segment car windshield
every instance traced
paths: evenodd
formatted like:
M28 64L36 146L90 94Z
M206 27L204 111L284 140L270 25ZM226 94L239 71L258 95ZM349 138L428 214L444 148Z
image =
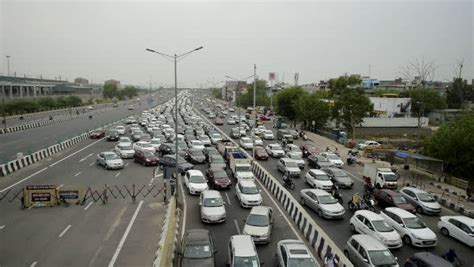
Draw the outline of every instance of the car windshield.
M250 166L244 165L246 166L236 166L235 168L236 172L250 172Z
M392 227L383 220L373 220L372 223L377 232L390 232L394 231Z
M246 224L248 225L260 227L264 227L269 225L269 220L268 216L255 214L251 214L247 217Z
M403 204L407 204L407 203L406 199L402 196L398 195L400 196L394 196L392 197L394 204L398 205Z
M376 251L368 251L368 253L373 265L378 266L383 266L393 265L397 264L393 256L390 252L389 250L380 250Z
M119 147L121 148L119 149L124 150L132 150L132 146L127 145L123 145Z
M116 154L108 154L106 155L105 156L106 160L113 160L120 159L120 157Z
M157 140L151 140L151 144L159 145L161 143L159 139Z
M147 143L143 143L139 145L143 147L146 148L152 147L151 144Z
M241 186L241 192L244 194L258 194L259 192L259 191L256 187L252 186L247 187Z
M298 166L297 162L291 161L287 161L286 166L290 168L297 168Z
M205 198L203 201L203 206L206 207L219 207L223 206L223 202L222 198Z
M266 130L265 133L266 134L271 135L274 133L270 130Z
M318 266L312 258L289 258L288 261L287 267L314 267Z
M214 174L214 178L218 178L216 179L222 178L226 178L228 177L226 172L224 171L215 171Z
M329 176L324 174L325 175L316 175L316 179L319 180L330 180Z
M270 147L272 150L282 150L282 147L279 145L274 145Z
M192 150L190 151L193 156L204 156L203 152L200 150Z
M393 174L385 174L383 175L386 181L390 182L397 181L397 176Z
M338 200L336 199L331 195L321 195L323 196L318 196L318 199L321 204L334 204L338 203Z
M214 139L218 138L221 138L221 135L217 133L213 133L215 134L212 134L212 138L216 138Z
M187 163L186 160L182 159L184 158L179 157L178 160L178 164L183 164Z
M328 154L327 157L329 159L336 160L340 160L340 158L336 155L332 154Z
M429 194L427 193L419 193L418 196L419 200L423 202L435 202L434 198Z
M317 156L316 158L318 162L328 162L330 161L326 158L321 156Z
M221 157L212 157L211 160L212 163L225 163L223 158Z
M147 157L154 157L155 156L154 153L150 152L151 151L146 151L145 153L144 151L144 156Z
M420 218L416 217L409 217L411 218L406 218L402 219L406 227L410 229L419 229L426 228L426 226L425 224Z
M195 245L187 245L185 248L183 257L185 258L191 259L208 258L212 256L209 245L199 244Z
M290 155L292 159L299 160L303 159L302 158L301 154L295 153L291 153Z
M347 176L346 173L340 170L333 170L333 172L334 176L339 177L345 177Z
M259 265L258 260L256 256L253 256L249 257L234 257L234 266L245 267L255 267Z
M192 183L206 183L206 181L203 176L199 175L193 175L192 177L191 175L189 181Z

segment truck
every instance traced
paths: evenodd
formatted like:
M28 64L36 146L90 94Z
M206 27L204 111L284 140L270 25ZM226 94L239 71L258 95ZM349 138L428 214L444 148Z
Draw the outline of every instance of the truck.
M366 163L364 165L363 176L364 180L370 179L371 183L373 183L375 187L380 188L397 189L398 183L397 181L398 179L397 175L393 172L388 164L387 165L380 163Z
M234 152L230 152L229 157L229 165L232 173L235 178L239 180L240 179L254 179L254 176L252 172L251 167L250 159L241 151L238 151Z
M238 148L232 141L225 139L217 142L217 148L218 152L222 155L225 160L228 161L229 159L229 153L232 152L238 151Z

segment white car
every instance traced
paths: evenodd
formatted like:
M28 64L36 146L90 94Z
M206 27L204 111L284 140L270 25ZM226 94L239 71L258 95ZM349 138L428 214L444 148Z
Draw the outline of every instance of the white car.
M276 256L278 264L277 266L287 267L288 266L297 266L314 267L318 267L319 265L315 258L312 255L309 248L305 244L302 240L285 239L278 242L277 247Z
M350 220L350 230L354 233L366 234L374 237L382 242L386 246L390 249L400 248L402 245L402 241L400 236L398 232L389 224L386 221L382 216L374 212L367 210L358 210L353 215Z
M299 168L304 169L306 165L306 163L304 159L302 158L302 154L297 152L287 152L286 157L291 159L296 162Z
M150 141L150 145L154 147L156 152L157 151L158 151L161 144L162 143L160 138L152 138Z
M415 207L418 213L433 214L439 214L441 211L441 206L434 198L431 194L425 191L412 187L405 187L400 190L400 193L404 196L407 201Z
M145 141L138 141L133 144L133 149L135 150L144 151L142 152L148 151L154 153L156 152L155 147L154 147L149 143L151 142Z
M204 146L202 142L198 140L191 140L188 145L190 149L198 149L203 150L205 146Z
M226 215L225 204L221 195L219 191L213 190L206 190L201 193L200 198L200 202L199 202L201 213L201 218L202 222L207 223L220 223L226 221Z
M242 232L242 234L252 236L254 243L269 243L271 235L273 223L273 212L270 207L262 206L257 206L252 208L245 222Z
M268 154L273 157L276 158L280 158L284 156L285 154L284 150L282 148L279 144L270 144L265 147L265 148Z
M200 135L199 137L199 141L201 141L201 143L205 146L209 146L211 145L211 141L209 137L206 135Z
M303 189L300 191L301 197L301 201L300 199L301 204L306 206L314 210L322 218L343 218L345 213L345 209L332 195L327 192L323 190L317 189Z
M385 220L389 224L399 233L404 243L408 245L412 245L418 247L433 247L437 245L437 237L435 233L429 228L426 225L419 217L405 210L395 207L389 207L381 211L381 215Z
M131 144L124 143L120 143L115 146L114 151L115 152L123 159L127 159L135 157L134 156L135 151L133 148Z
M240 140L240 144L243 148L249 150L247 149L252 149L253 147L253 143L251 138L247 137L242 137Z
M218 133L213 133L210 135L211 143L215 145L216 143L217 145L217 142L222 140L222 136Z
M259 127L258 125L256 129L255 127L255 133L256 135L260 135L264 133L266 130L265 126L261 125L259 125Z
M260 193L260 191L257 187L254 181L249 179L239 179L236 186L235 185L236 195L239 200L242 207L247 208L248 208L261 205L262 201L262 197Z
M327 191L331 191L333 184L330 178L324 171L317 169L311 169L306 173L305 178L305 182L309 184L312 187L316 189L321 189Z
M201 171L197 170L187 170L184 176L184 182L189 194L192 195L198 195L202 192L209 189L208 186L207 181L205 177Z
M254 141L256 146L263 146L263 141L259 136L255 136L254 134Z
M292 152L293 153L298 153L302 156L303 154L301 150L297 145L293 144L287 144L284 149L286 153Z
M119 135L124 135L125 133L125 127L123 125L119 125L114 128L117 130L117 131Z
M122 169L124 168L124 164L122 159L114 152L107 151L109 152L102 152L97 155L97 159L96 163L100 166L104 166L106 170L113 169Z
M334 153L328 152L324 152L320 154L325 157L335 166L339 168L342 168L344 164L344 163L339 156Z
M474 219L464 216L441 216L438 222L438 227L443 235L452 237L456 239L470 247L474 247Z
M357 144L357 148L360 150L364 150L366 148L375 148L381 146L381 144L375 141L370 141L371 140L367 141L363 142L365 143L361 143Z
M235 125L236 124L236 120L234 118L230 117L227 121L227 124L230 125Z
M265 130L262 134L263 139L268 140L274 140L274 135L272 131L270 130Z

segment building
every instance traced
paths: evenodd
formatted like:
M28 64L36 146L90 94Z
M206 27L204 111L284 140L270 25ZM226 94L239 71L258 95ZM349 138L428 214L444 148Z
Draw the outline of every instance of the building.
M110 85L116 85L114 86L120 87L120 81L112 79L106 81L105 80L104 85L112 84Z
M246 81L227 81L226 80L225 85L222 89L222 97L226 96L225 99L228 100L235 102L236 98L240 95L245 94L247 91L248 85ZM238 91L237 89L238 86Z
M85 85L89 84L89 81L88 80L84 78L79 77L75 79L74 82L74 83L79 84L85 84Z
M370 102L373 104L373 113L377 115L377 117L393 118L394 117L410 117L411 103L411 98L407 98L377 97L369 97Z

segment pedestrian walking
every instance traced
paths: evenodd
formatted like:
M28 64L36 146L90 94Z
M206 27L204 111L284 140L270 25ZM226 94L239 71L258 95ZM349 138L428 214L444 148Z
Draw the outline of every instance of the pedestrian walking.
M174 175L173 174L170 180L170 195L173 196L175 195L176 183L176 176Z

